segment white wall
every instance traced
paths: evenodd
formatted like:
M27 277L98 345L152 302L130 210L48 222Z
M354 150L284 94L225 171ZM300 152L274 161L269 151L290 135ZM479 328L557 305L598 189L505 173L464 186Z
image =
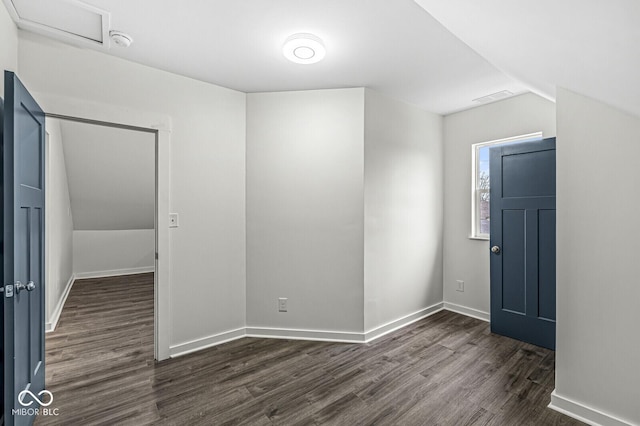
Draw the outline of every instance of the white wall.
M62 120L61 125L74 225L74 230L115 230L154 229L155 194L155 134L151 133L78 122Z
M144 230L137 229L133 230L73 230L73 265L74 273L79 277L91 275L114 275L119 273L152 271L155 264L155 229Z
M0 79L0 97L4 97L4 70L7 70L17 72L18 66L18 31L5 6L0 4L0 71L2 75Z
M442 301L443 148L442 139L442 117L389 98L367 88L365 95L365 145L364 152L365 256L364 261L365 331L416 312Z
M640 349L640 321L638 273L638 262L640 258L640 199L638 185L640 181L640 119L593 100L563 89L558 89L557 106L558 137L557 142L557 338L556 365L556 403L571 401L625 420L631 424L640 424L640 371L638 364Z
M73 222L69 194L61 131L59 120L48 118L46 122L46 129L48 136L46 150L46 174L47 178L46 197L46 222L45 226L46 238L46 266L47 276L45 297L46 301L46 317L49 324L55 323L60 313L62 300L73 273Z
M363 210L364 88L294 92L249 94L247 98L247 326L252 327L363 332ZM288 297L288 313L279 313L277 307L278 297Z
M471 233L471 144L542 131L545 138L555 136L555 104L534 94L525 94L516 97L446 116L444 120L444 169L445 173L444 200L444 298L445 302L461 306L469 313L487 318L490 310L489 279L489 241L468 239ZM457 292L456 280L463 280L465 284L464 292Z
M245 94L147 67L93 51L69 46L31 34L19 32L19 60L21 77L31 91L120 106L131 109L166 114L172 118L171 149L171 210L180 214L180 227L171 230L171 346L205 338L224 331L244 327L245 320Z

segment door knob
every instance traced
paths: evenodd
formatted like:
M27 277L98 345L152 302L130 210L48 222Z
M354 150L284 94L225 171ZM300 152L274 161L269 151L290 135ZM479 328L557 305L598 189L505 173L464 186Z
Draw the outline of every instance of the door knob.
M36 287L34 282L33 281L29 281L26 285L22 283L19 281L17 281L14 287L17 294L19 294L21 290L25 289L30 292L34 290Z
M495 254L499 254L501 250L499 246L494 246L492 247L491 248L491 252Z

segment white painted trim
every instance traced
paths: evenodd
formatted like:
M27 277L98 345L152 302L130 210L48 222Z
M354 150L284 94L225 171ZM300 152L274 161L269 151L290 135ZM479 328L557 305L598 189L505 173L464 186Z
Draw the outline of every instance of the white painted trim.
M45 325L45 332L49 333L55 331L58 322L68 296L73 285L76 279L74 274L72 274L67 283L64 291L49 320Z
M112 124L137 128L141 130L158 131L166 131L171 132L172 124L171 117L165 114L137 110L129 107L105 104L76 98L38 92L32 92L32 95L47 114L74 118L84 120L101 122L107 124Z
M170 348L170 358L176 357L245 337L296 340L318 341L359 344L368 343L376 339L434 314L444 309L443 302L435 304L372 329L366 332L352 332L325 330L295 329L249 326L232 330L172 346Z
M490 322L490 313L471 308L465 306L452 303L448 302L444 302L444 309L453 312L481 320L486 322Z
M246 331L247 337L297 340L323 341L345 343L364 343L364 334L360 332L350 332L323 330L291 329L276 328L247 326Z
M170 357L173 358L181 356L217 345L225 343L245 337L245 328L240 328L228 331L202 338L178 344L170 347Z
M123 269L89 272L75 272L75 279L84 279L95 278L110 277L139 274L155 272L155 266L148 266L146 267L140 267Z
M170 118L165 125L158 124L156 135L156 215L155 219L156 239L156 252L154 284L155 288L154 313L155 317L154 326L155 357L158 361L170 358L171 330L171 284L170 280L171 272L171 260L169 226L170 196L171 145Z
M102 41L97 41L40 23L22 18L15 7L12 0L4 0L4 3L10 15L20 29L27 30L77 46L82 47L91 47L104 52L110 48L111 42L109 35L109 31L111 27L111 13L97 7L78 0L66 0L66 2L78 8L92 12L101 17L101 35Z
M634 426L634 424L621 419L614 416L565 397L558 394L555 388L551 395L551 401L548 407L554 410L583 422L593 426Z
M352 332L325 330L293 329L247 326L246 331L247 337L270 338L281 339L300 340L323 341L345 343L368 343L383 336L436 313L443 309L442 302L433 305L371 329L366 332Z
M369 330L364 333L364 341L367 343L379 338L387 334L432 315L442 310L443 310L443 303L440 302L387 323L376 327Z
M169 115L148 111L140 111L127 107L93 102L85 100L44 93L32 93L46 114L135 128L155 132L156 138L156 245L157 259L155 263L154 338L154 349L155 359L159 361L170 358L171 302L171 271L168 221L170 200L170 148L172 121Z

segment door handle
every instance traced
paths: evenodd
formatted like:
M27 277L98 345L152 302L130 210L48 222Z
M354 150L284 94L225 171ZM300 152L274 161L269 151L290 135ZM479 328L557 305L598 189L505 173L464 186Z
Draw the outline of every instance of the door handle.
M35 283L33 281L29 281L26 285L22 283L19 281L17 281L14 287L17 294L19 294L21 290L25 289L26 290L30 292L34 290L36 287Z
M491 252L495 254L499 254L501 250L499 246L494 246L492 247L491 248Z

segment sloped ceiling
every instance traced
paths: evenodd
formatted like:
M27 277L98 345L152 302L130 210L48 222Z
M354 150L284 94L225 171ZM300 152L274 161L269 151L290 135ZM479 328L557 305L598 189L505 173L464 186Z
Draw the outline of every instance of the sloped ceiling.
M110 29L124 31L133 37L133 44L126 49L112 45L105 53L164 70L245 92L284 91L365 86L437 113L447 113L475 106L474 99L504 90L519 93L526 91L525 86L501 72L449 32L412 0L219 0L197 1L117 0L82 0L88 4L110 13ZM289 62L282 54L282 46L288 35L308 31L323 39L327 49L326 59L314 65L302 65ZM64 13L51 7L47 14ZM20 0L21 3L39 3L39 0ZM65 0L73 5L78 0Z
M60 120L62 138L69 188L74 230L117 230L154 229L155 193L155 134L69 121Z
M498 0L414 0L461 40L506 74L521 82L533 91L553 99L556 87L563 87L588 96L640 116L640 8L639 0L530 0L520 1Z

